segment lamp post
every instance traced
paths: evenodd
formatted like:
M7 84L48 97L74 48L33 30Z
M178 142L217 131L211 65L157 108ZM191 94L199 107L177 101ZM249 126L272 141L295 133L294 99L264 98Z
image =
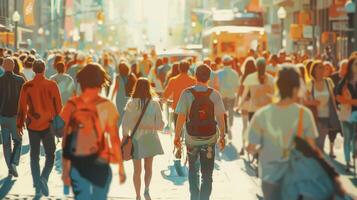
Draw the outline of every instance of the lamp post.
M352 53L354 45L354 44L356 41L356 39L354 35L354 17L356 10L356 3L350 0L346 2L345 7L346 12L348 17L348 30L347 35L348 39L347 46L347 50L348 56Z
M277 12L278 18L280 19L281 25L281 30L280 34L281 38L281 50L284 46L283 45L284 35L283 37L284 27L284 21L287 16L287 13L284 7L280 7Z
M13 20L15 26L14 31L14 48L16 52L18 48L18 23L20 20L20 13L19 15L18 11L15 11L12 16L12 20Z

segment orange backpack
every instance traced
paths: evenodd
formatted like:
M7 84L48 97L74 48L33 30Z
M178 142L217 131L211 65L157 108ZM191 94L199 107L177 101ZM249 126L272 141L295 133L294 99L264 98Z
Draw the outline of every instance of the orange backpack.
M108 100L101 98L97 99L94 103L85 103L80 97L69 100L69 103L73 104L75 108L71 115L67 131L65 142L63 150L63 154L64 158L71 160L75 159L84 158L91 158L89 157L98 158L101 154L107 147L105 143L105 136L104 132L101 128L99 117L97 110L97 105Z

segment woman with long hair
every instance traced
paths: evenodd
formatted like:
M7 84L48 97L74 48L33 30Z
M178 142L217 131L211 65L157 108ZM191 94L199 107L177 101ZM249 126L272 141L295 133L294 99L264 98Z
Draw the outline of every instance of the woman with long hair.
M175 62L174 64L173 62L172 68L167 75L166 80L165 86L166 85L167 85L169 81L171 78L176 76L179 75L180 71L179 73L179 62Z
M244 89L243 83L247 77L248 76L256 71L255 59L253 57L249 57L244 61L243 66L243 74L241 78L241 83L240 85L238 97L242 97ZM247 127L248 127L249 115L248 109L249 105L249 101L250 95L248 94L243 98L241 98L241 102L239 108L241 111L243 125L242 136L242 141L243 147L245 143L245 135ZM243 148L242 146L240 153L240 155L243 155L244 153L244 146Z
M12 57L12 58L14 62L14 68L13 72L17 75L21 76L22 77L26 80L26 78L24 74L22 73L23 65L22 61L17 57Z
M330 131L341 131L341 129L339 120L337 114L334 92L334 85L331 79L324 77L325 68L321 60L316 60L311 63L310 73L311 81L307 84L308 98L304 103L311 108L314 114L319 133L319 138L318 136L316 143L322 152L324 148L325 139L329 132Z
M136 81L136 77L135 76L130 70L128 64L124 62L120 62L118 66L118 72L119 72L115 80L115 84L114 89L112 95L112 99L114 99L115 94L116 96L116 104L118 112L121 117L119 121L119 125L120 127L123 118L122 117L124 113L124 109L128 100L132 93L133 88Z
M268 104L272 102L272 99L274 91L274 78L266 72L266 62L264 58L260 57L260 58L256 59L256 67L257 71L255 73L251 74L245 78L245 79L242 83L243 86L245 86L243 94L243 99L249 93L251 98L250 98L248 111L249 113L249 120L250 120L256 111Z
M154 88L156 93L160 96L163 92L164 88L163 86L165 81L166 80L160 79L159 74L159 67L163 65L163 62L161 58L157 59L154 67L152 67L148 76L148 80L150 81Z
M355 149L356 136L357 116L357 55L350 57L347 66L347 72L343 79L341 80L336 89L337 100L340 104L340 119L342 123L342 127L344 138L344 153L346 164L346 171L350 171L351 165L350 160L351 162L351 154ZM353 155L356 156L356 154Z
M144 166L145 174L144 179L145 187L144 194L145 200L150 200L149 188L150 186L152 175L153 158L157 155L163 154L163 151L159 137L157 132L162 131L164 124L160 105L155 93L152 88L147 78L139 78L136 83L134 91L126 106L122 124L123 129L124 143L129 135L133 134L132 132L146 103L149 103L136 132L132 138L134 151L133 154L133 159L134 171L133 180L136 193L136 199L141 200L141 183L142 161L144 159Z

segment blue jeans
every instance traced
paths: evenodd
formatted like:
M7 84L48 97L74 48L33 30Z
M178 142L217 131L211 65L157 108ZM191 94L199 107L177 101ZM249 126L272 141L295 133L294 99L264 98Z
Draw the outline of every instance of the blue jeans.
M211 194L212 188L212 181L213 183L212 175L214 167L215 157L215 144L213 145L209 145L193 147L187 147L188 154L189 168L189 183L191 198L191 200L209 200ZM200 175L199 173L200 169L202 174L201 185L200 182ZM209 148L211 150L211 154L208 159L208 152Z
M45 179L45 181L48 181L49 176L53 168L54 164L56 146L55 143L55 138L53 134L51 133L49 129L45 129L47 130L40 131L28 130L29 134L30 148L30 159L31 169L34 187L38 188L40 185L40 178ZM42 142L45 152L45 165L41 174L40 170L39 160L40 148L40 143Z
M5 160L8 167L10 170L12 164L17 166L19 163L20 157L21 155L22 139L17 133L16 120L16 116L14 117L6 117L0 116L0 121L2 137L3 145L3 151ZM11 143L11 138L13 142L13 148L12 150Z
M342 122L342 130L344 137L344 154L346 163L350 163L351 155L355 148L356 132L356 124L348 122Z
M75 167L72 167L70 173L71 181L72 185L72 189L76 200L103 200L107 199L107 195L109 191L110 184L112 179L112 173L111 169L109 165L106 165L107 174L105 184L101 186L97 184L95 184L91 181L84 177L83 178L83 173ZM96 173L95 171L91 171L92 175L96 176L100 176L103 174L101 173Z

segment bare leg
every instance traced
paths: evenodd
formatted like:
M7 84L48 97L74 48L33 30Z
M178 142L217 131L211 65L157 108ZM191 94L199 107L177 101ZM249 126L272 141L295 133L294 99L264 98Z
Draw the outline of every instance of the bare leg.
M144 196L146 200L150 200L151 199L149 193L149 189L152 176L153 157L149 157L151 158L145 158L144 160L145 176L145 191Z
M133 160L134 168L134 172L133 179L136 195L136 199L139 200L141 199L140 193L141 187L141 173L142 169L141 164L141 160Z
M242 147L240 153L240 155L244 155L244 146L246 137L246 133L248 125L248 112L246 111L242 111L242 122L243 126L242 133Z

